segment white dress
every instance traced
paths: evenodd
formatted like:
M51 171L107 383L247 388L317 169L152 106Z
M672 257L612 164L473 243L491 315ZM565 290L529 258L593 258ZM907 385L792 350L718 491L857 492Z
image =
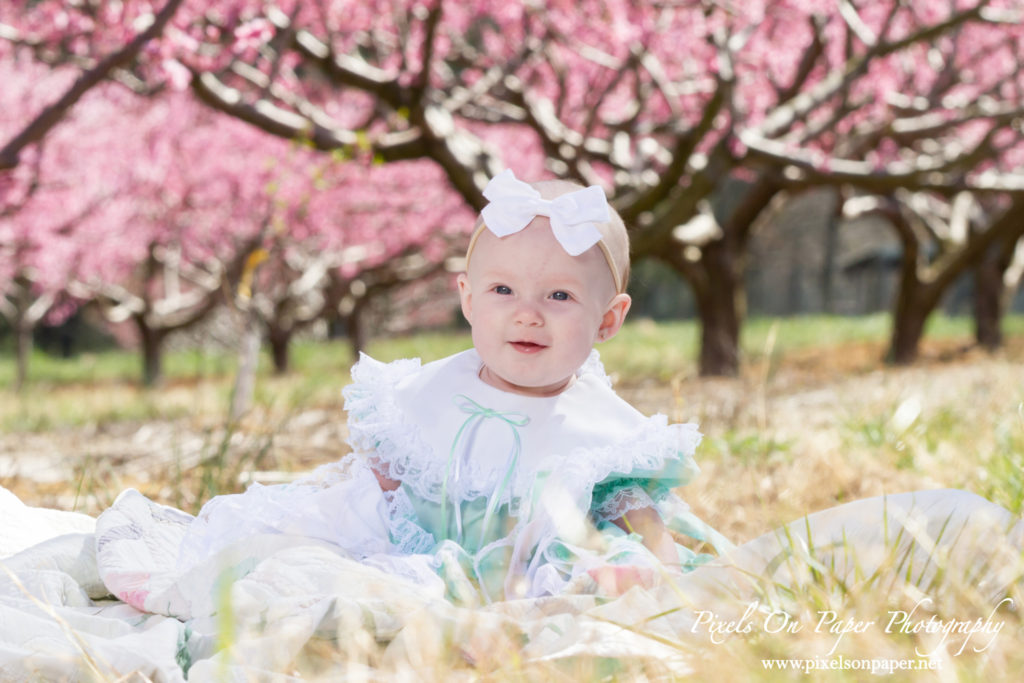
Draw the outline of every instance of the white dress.
M353 452L339 464L326 466L292 485L250 488L245 494L215 498L201 510L182 547L178 568L187 569L233 538L266 533L284 533L318 538L345 549L353 558L425 584L443 580L448 597L469 602L560 593L589 569L605 564L658 565L636 534L627 535L610 522L636 508L655 507L670 528L724 551L732 545L691 513L671 489L687 483L699 471L692 457L701 436L693 424L669 424L664 415L644 416L616 395L595 351L567 390L552 397L533 397L501 391L480 380L481 357L472 349L423 365L416 359L382 363L364 355L352 370L353 383L344 390ZM678 545L681 565L690 569L711 558ZM384 493L377 484L372 470L401 484L395 491Z

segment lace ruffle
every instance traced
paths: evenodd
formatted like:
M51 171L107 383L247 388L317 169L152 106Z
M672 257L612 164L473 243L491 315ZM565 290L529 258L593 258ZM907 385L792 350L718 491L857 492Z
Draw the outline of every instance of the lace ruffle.
M349 416L349 443L356 452L363 453L372 460L372 466L384 477L405 483L420 497L435 502L439 502L445 462L439 458L428 457L432 449L422 438L416 425L407 420L405 413L399 409L395 399L395 387L402 379L417 372L421 367L419 359L404 359L388 363L379 362L364 354L351 370L353 383L343 389L346 410Z
M692 456L702 437L696 425L691 423L669 425L666 416L657 414L646 419L639 430L618 442L602 448L582 448L571 451L566 460L568 469L572 470L572 476L585 477L588 482L601 482L616 474L626 477L632 473L638 473L638 478L664 479L667 487L683 486L700 472ZM674 462L679 471L675 474L665 478L657 475Z
M420 359L408 359L385 364L364 355L352 370L353 383L344 389L345 407L349 415L349 442L353 449L368 456L374 468L384 477L403 482L420 498L436 503L441 500L446 463L443 458L435 457L429 444L424 441L416 424L410 421L397 404L395 396L396 385L404 378L420 370ZM464 501L491 494L499 479L504 473L497 470L482 472L470 469L459 494ZM518 472L512 484L502 497L501 502L509 505L510 512L516 509L514 503L533 483L534 473Z
M436 545L436 539L418 524L415 511L404 490L400 488L384 494L388 507L389 536L396 552L401 555L426 554L433 552Z
M611 490L599 493L595 488L594 497L594 502L591 508L591 516L596 523L610 522L621 518L630 511L654 506L655 502L645 489L638 484L627 480L620 485L614 486Z
M345 407L349 415L349 442L353 449L370 457L374 468L387 478L403 482L419 497L435 503L440 502L445 472L445 460L436 456L422 437L418 428L397 405L395 394L396 385L404 378L420 370L420 359L407 359L385 364L364 355L352 370L353 383L344 389ZM666 416L659 414L647 418L637 430L602 448L580 447L567 453L560 472L576 481L600 482L615 474L626 476L633 472L655 479L666 466L675 470L668 478L670 487L686 484L699 470L691 457L702 437L694 424L668 424ZM504 472L499 469L469 470L460 494L464 501L492 494ZM514 508L517 500L528 495L534 484L537 472L523 468L517 471L499 502ZM595 350L580 369L579 375L592 374L611 384Z

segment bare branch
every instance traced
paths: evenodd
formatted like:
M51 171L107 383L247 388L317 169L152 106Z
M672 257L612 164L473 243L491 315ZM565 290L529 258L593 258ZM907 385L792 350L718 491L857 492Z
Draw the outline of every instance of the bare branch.
M426 34L421 59L422 67L411 88L411 106L418 106L430 84L430 76L433 63L435 46L438 28L442 15L443 0L435 0L435 4L430 10L424 23Z
M861 19L855 7L847 0L840 0L839 5L839 11L840 15L851 31L863 44L869 47L874 47L877 43L878 38L872 33L870 29Z
M41 141L37 147L37 152L34 157L32 166L31 177L24 189L20 198L16 200L7 200L0 210L0 219L6 218L15 214L27 205L27 204L39 189L41 184L41 167L43 155L43 149L44 145Z
M788 167L783 174L788 182L818 182L830 184L849 184L871 191L887 193L898 187L919 190L931 190L947 195L963 191L986 193L1001 193L1024 194L1024 174L987 171L970 180L965 179L963 171L958 167L959 156L953 160L920 157L914 164L903 161L893 162L880 169L867 162L821 156L813 152L788 148L784 142L764 139L747 130L740 136L751 155Z
M259 96L264 97L271 85L280 71L285 53L286 46L290 44L294 38L294 20L302 8L302 4L296 4L288 21L286 28L276 31L266 46L267 51L273 52L267 73L264 77L264 91Z
M725 36L721 34L715 37L719 48L719 71L716 75L717 86L714 93L705 106L701 120L691 129L677 133L675 143L671 151L672 161L660 175L658 183L638 193L629 204L628 215L624 214L623 218L629 222L634 220L642 213L651 210L668 197L685 173L695 149L713 127L715 119L724 108L731 107L734 73L732 67L732 58Z
M848 91L853 81L864 73L871 61L897 52L911 45L928 42L957 26L981 19L981 7L975 7L950 16L944 21L925 27L902 38L891 42L879 42L862 55L850 59L844 68L835 70L809 91L802 93L779 107L765 118L759 133L766 138L774 138L790 128L797 120L806 120L810 112L840 93Z
M213 108L245 121L271 134L288 139L309 141L315 148L325 151L340 149L350 150L365 148L388 161L407 160L424 156L420 133L413 129L382 135L377 140L369 141L351 131L335 127L329 127L313 108L308 110L309 117L316 116L317 120L281 108L266 100L259 100L251 104L243 101L240 92L226 85L212 73L193 73L192 88L201 101Z
M817 61L824 53L825 42L822 36L823 24L817 17L813 16L807 19L813 35L812 43L804 52L791 82L784 90L778 90L777 102L785 102L796 96L802 89L806 83Z
M336 54L328 45L308 31L302 29L294 31L291 47L311 64L316 66L333 82L338 85L349 86L376 95L395 110L410 104L406 89L401 86L396 78L358 58L347 54ZM279 31L291 31L291 20L280 11L270 11L267 16Z
M669 109L671 118L675 120L681 118L682 114L677 97L671 94L674 89L657 57L644 48L639 56L640 64L651 78L651 82L655 85Z

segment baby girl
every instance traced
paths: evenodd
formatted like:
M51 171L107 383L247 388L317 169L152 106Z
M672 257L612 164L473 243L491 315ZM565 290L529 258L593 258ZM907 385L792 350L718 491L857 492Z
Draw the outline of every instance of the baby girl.
M423 534L422 548L434 553L447 545L465 554L474 580L487 581L480 568L509 567L510 576L528 577L514 586L531 594L558 589L583 571L607 580L609 565L682 570L701 559L674 542L665 520L680 531L727 546L723 539L693 517L671 491L696 473L691 455L700 437L692 425L669 425L664 417L645 418L614 393L592 347L618 333L631 304L625 288L629 272L629 246L625 227L599 187L584 188L562 180L523 184L508 170L493 179L484 192L488 200L467 250L466 271L457 277L462 310L472 329L473 349L421 367L402 360L388 368L365 356L353 370L354 384L346 389L354 450L370 464L383 491L388 492L392 538L396 521ZM581 519L599 532L582 539ZM577 530L572 543L565 529ZM397 367L409 369L395 378Z

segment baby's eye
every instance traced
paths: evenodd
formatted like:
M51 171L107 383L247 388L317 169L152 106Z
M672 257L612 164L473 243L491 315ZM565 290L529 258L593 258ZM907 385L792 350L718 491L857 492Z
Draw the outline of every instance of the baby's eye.
M571 295L564 291L556 291L551 294L551 298L558 301L567 301L571 299Z
M513 292L508 286L502 285L498 285L493 288L494 292L500 295L509 295Z

